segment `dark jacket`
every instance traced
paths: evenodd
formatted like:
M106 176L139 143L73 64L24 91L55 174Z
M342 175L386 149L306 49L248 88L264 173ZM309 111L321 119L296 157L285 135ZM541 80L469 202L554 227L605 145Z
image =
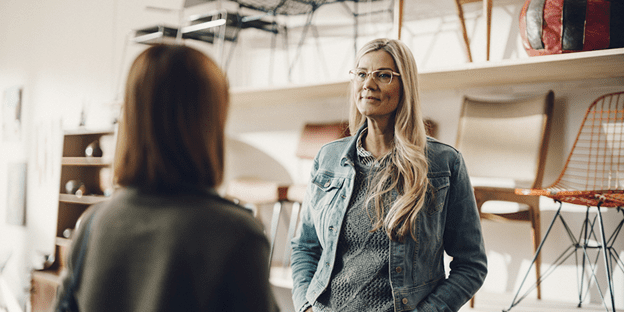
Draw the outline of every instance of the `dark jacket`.
M87 219L95 212L77 297L81 311L256 311L276 311L277 307L269 285L269 245L260 223L255 220L249 211L221 198L213 192L191 192L187 194L169 195L145 194L132 188L118 190L109 201L96 205L85 212L83 219ZM71 273L78 254L78 248L72 245L67 272ZM78 227L73 244L82 240L84 227ZM62 283L67 286L68 278Z

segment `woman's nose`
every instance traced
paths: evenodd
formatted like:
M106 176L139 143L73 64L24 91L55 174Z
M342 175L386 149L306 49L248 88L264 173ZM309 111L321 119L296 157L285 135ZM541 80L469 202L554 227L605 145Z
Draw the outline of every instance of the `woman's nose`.
M368 74L363 83L364 88L369 89L375 89L377 86L377 84L373 77L373 74Z

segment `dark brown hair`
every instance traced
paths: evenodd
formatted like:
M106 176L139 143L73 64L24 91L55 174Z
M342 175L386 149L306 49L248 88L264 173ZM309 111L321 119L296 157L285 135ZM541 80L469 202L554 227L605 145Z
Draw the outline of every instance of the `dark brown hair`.
M134 186L148 191L175 192L191 187L216 187L222 182L224 162L224 130L229 99L228 83L224 75L215 62L198 50L183 45L157 45L149 48L136 58L130 69L126 85L123 109L120 120L114 169L116 182L119 186Z

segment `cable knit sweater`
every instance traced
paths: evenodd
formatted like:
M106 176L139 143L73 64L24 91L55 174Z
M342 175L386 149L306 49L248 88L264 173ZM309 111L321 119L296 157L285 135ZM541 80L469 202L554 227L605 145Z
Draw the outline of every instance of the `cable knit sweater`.
M356 174L353 195L349 204L337 245L337 259L332 274L330 285L314 305L314 311L339 311L343 312L372 311L385 312L394 310L393 299L388 270L389 264L389 239L383 230L371 231L373 227L370 215L374 214L372 204L369 202L369 210L365 208L369 181L380 165L370 153L364 150L360 143L358 147L358 158L355 164Z

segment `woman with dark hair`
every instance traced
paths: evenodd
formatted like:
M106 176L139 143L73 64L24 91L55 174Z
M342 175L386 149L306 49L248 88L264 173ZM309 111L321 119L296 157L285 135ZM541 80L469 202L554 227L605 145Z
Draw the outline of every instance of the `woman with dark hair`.
M420 107L416 62L409 48L399 40L377 39L366 44L357 54L355 68L351 70L350 129L354 136L329 143L321 149L315 159L304 201L298 231L292 243L293 300L297 311L457 311L482 285L487 272L485 252L478 213L473 192L461 154L452 147L427 137ZM443 258L445 252L451 257L450 272L446 276Z
M216 64L204 54L192 48L179 45L157 45L149 48L137 57L129 72L119 129L114 168L116 182L119 187L109 201L93 206L87 210L79 223L91 222L78 288L73 293L81 311L276 311L277 307L269 285L269 245L261 226L246 209L221 198L214 190L223 180L224 156L224 133L229 97L227 79ZM78 226L68 259L64 290L71 284L73 269L81 250L80 243L85 236L84 226ZM62 289L60 299L66 293Z

